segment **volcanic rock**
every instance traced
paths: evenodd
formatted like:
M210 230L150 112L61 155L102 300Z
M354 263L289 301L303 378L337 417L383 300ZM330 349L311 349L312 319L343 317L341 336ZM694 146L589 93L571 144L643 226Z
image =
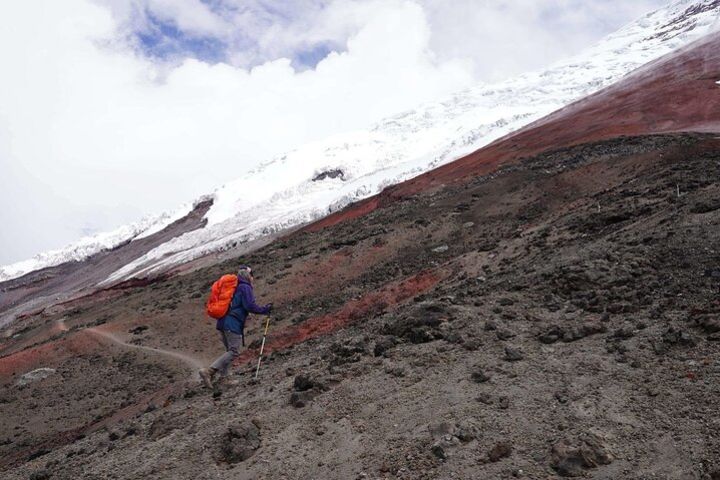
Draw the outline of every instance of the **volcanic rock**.
M678 345L690 347L695 346L696 342L694 338L688 333L684 331L675 329L671 327L662 335L662 341L669 345Z
M323 392L328 390L328 385L324 382L302 374L296 376L293 383L293 387L294 391L291 394L289 401L290 405L299 408L305 407L312 400Z
M309 391L296 392L292 392L290 398L289 403L296 408L302 408L304 407L317 396L320 392L313 390L307 390Z
M453 433L462 443L466 443L471 441L479 437L481 431L479 427L475 423L467 419L456 423L455 428Z
M386 356L388 350L395 346L397 342L396 341L395 337L387 336L389 337L384 337L376 341L373 351L374 356Z
M439 329L442 322L450 317L452 310L445 306L439 303L423 303L417 305L408 313L398 318L393 322L385 325L383 329L383 333L406 339L412 343L416 344L429 342L444 337Z
M505 346L505 360L513 362L522 360L524 357L523 353L519 349L509 346Z
M496 332L496 337L500 340L502 341L507 340L516 336L514 333L508 330L504 329L498 329Z
M242 462L253 456L261 444L260 437L260 430L257 425L249 421L234 425L229 427L221 440L220 453L221 451L221 460L227 463L232 464Z
M478 368L471 374L471 378L477 383L484 383L490 380L492 378L487 374L482 370L483 369Z
M52 475L49 471L45 470L39 470L32 473L29 478L31 480L46 480L51 479Z
M702 315L695 318L695 323L707 333L709 334L716 333L720 332L720 313L715 313L717 314Z
M629 324L625 324L613 332L613 337L621 339L625 339L632 338L635 334L634 327Z
M42 380L54 374L56 370L52 368L43 367L31 371L21 376L17 383L18 386L22 386L31 383Z
M428 430L432 439L435 440L431 448L432 453L440 459L446 459L450 456L453 449L463 443L469 442L475 439L479 434L480 430L470 419L453 424L446 422L428 425Z
M362 356L368 354L368 342L363 338L357 338L346 341L333 343L330 348L330 351L333 356L331 363L333 365L340 365L350 363L358 362Z
M488 460L491 462L496 462L511 455L512 451L512 444L509 442L499 442L492 447L488 453Z
M613 457L610 453L608 448L598 436L591 434L581 435L577 440L562 440L553 445L551 452L551 466L556 470L559 475L567 477L575 477L583 475L585 470L609 464L613 461Z
M538 336L539 342L546 344L551 344L556 342L563 338L564 334L563 330L558 326L552 326L550 329Z
M293 385L294 390L300 392L309 390L313 388L316 384L314 380L309 377L305 375L297 375L294 380Z

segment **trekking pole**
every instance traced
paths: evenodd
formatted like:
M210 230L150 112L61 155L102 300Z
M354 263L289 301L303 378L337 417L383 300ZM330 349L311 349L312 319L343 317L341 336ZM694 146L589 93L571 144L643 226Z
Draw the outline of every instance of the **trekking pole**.
M266 323L262 341L256 370L255 374L254 379L257 379L259 372L261 361L267 334L269 326L269 319L270 321L269 315L266 320Z

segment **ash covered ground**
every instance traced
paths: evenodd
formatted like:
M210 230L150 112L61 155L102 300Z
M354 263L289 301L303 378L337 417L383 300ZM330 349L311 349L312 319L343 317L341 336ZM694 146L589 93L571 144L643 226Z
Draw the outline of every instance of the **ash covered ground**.
M620 138L566 148L520 160L488 175L395 199L362 216L326 228L298 231L239 259L146 285L112 289L22 318L6 331L0 349L0 470L7 479L261 478L276 479L337 478L553 478L567 475L601 479L720 479L720 427L716 409L720 385L720 291L720 141L715 135L677 134ZM260 380L251 379L263 319L249 321L248 346L230 382L214 393L201 387L193 372L221 351L214 327L203 318L203 304L211 282L240 263L250 264L258 274L255 290L258 298L276 305ZM22 375L44 367L34 378Z

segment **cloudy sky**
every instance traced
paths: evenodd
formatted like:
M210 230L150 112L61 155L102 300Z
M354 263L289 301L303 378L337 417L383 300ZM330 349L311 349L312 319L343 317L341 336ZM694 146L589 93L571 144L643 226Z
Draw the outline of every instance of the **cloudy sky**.
M493 81L542 66L577 52L644 13L666 4L663 0L281 0L5 0L0 3L0 241L0 265L24 259L40 251L60 247L83 236L173 208L239 176L249 168L299 144L336 133L366 127L375 120L482 81Z

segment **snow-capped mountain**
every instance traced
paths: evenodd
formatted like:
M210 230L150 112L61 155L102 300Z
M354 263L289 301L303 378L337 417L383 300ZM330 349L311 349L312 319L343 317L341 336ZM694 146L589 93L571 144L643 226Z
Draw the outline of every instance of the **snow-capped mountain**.
M156 215L147 216L138 221L118 228L108 232L103 232L82 238L64 248L43 252L29 259L5 266L0 268L0 282L18 277L32 271L53 266L72 261L81 261L102 250L109 250L127 242L144 238L160 231L175 221L183 217L192 210L194 204L186 204L171 212L166 212Z
M647 15L604 39L581 54L553 65L544 71L525 74L503 82L477 85L436 103L425 104L414 110L384 119L367 130L347 133L302 146L249 171L246 175L217 189L212 195L214 203L206 215L207 225L166 242L112 274L105 283L152 274L207 254L223 250L252 239L320 218L353 202L380 192L386 186L400 182L463 156L566 105L613 83L635 69L704 35L717 26L720 9L720 0L682 0ZM109 241L82 241L65 249L41 255L32 260L0 268L0 280L16 277L29 271L65 261L80 259L104 248L131 240L146 230L141 227L116 230Z

